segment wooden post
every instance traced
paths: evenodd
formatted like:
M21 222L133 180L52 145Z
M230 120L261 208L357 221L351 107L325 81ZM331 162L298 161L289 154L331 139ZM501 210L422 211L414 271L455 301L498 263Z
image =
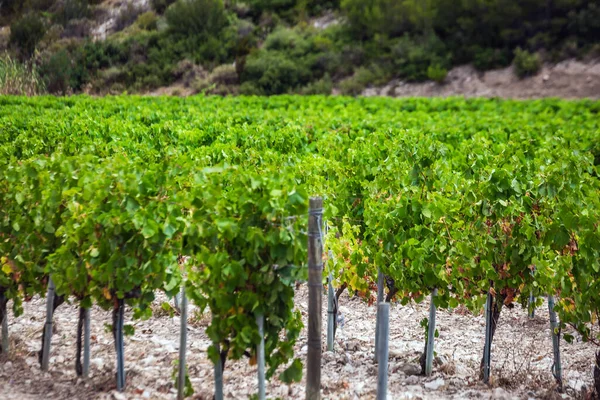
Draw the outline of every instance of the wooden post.
M485 384L489 383L490 374L491 354L491 342L493 318L493 297L491 293L492 292L488 292L485 311L486 319L485 339L484 348L483 380Z
M390 303L381 302L378 304L379 326L378 331L379 335L377 352L378 366L377 400L386 400L387 396L388 370L389 344L389 317Z
M426 360L426 368L425 370L426 376L431 376L432 372L434 351L435 334L436 324L436 308L434 300L437 295L437 287L431 292L431 300L429 317L428 326L427 349Z
M322 259L323 243L321 226L323 209L322 211L323 202L321 197L310 198L309 205L308 236L308 286L309 290L308 321L308 343L307 366L306 395L307 400L320 400L321 374L321 358L322 352L321 343L322 321L322 294L323 290L322 279L322 274L323 266Z
M265 352L264 329L264 316L260 314L256 316L256 322L257 322L260 340L257 350L258 377L258 400L266 400L265 373Z
M177 399L181 400L185 398L186 379L186 358L187 336L187 299L185 291L185 283L182 281L181 290L180 317L180 337L179 360L178 383L178 392Z
M553 345L553 352L554 362L552 368L552 373L555 378L558 385L558 391L563 392L562 370L560 352L560 338L557 333L558 324L557 319L556 312L554 311L555 303L553 295L548 295L548 304L550 321L551 333Z
M83 357L82 376L87 378L89 374L90 356L90 308L85 309L84 322L84 340Z
M51 277L48 284L47 294L46 321L44 328L44 340L42 352L42 360L41 367L42 371L48 371L50 348L51 344L52 332L53 307L54 303L55 290L55 286Z

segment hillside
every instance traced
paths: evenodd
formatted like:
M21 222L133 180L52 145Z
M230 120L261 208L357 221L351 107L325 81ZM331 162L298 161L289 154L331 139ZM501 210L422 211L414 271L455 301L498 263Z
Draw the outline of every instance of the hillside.
M287 93L314 94L457 95L524 97L598 97L598 77L595 66L600 55L600 8L594 0L574 0L567 2L493 0L489 1L465 0L459 4L446 0L419 2L408 0L246 0L7 0L0 3L0 50L5 54L0 60L0 84L2 93L86 93L97 95L124 93L189 94L197 93L267 95ZM486 82L484 72L494 70L496 81ZM547 73L558 65L556 74Z

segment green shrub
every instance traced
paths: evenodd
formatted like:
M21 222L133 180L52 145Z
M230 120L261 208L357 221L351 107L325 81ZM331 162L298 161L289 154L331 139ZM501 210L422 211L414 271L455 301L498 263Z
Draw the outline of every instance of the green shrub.
M532 75L536 74L539 70L541 66L541 62L539 56L536 54L529 53L529 52L518 47L515 51L515 57L513 61L516 74L521 78Z
M244 71L242 75L242 82L253 82L256 88L268 95L286 93L309 82L311 76L310 72L305 66L290 58L281 52L267 51L261 51L253 54L247 60Z
M115 26L116 31L120 31L128 27L137 21L138 16L142 13L142 9L134 4L131 0L129 0L126 4L121 10L117 18L116 17L114 28Z
M176 1L177 0L152 0L151 4L153 8L157 13L162 14L165 12L168 7Z
M472 61L473 65L477 70L482 71L490 70L491 69L505 67L510 64L511 59L510 56L510 52L505 49L482 48L478 46L473 46L470 50L472 55L469 57L469 61Z
M186 36L191 36L214 37L220 34L222 30L227 24L227 18L222 0L179 0L166 10L166 18L170 32L177 35Z
M137 17L136 23L141 29L148 30L157 30L158 17L156 13L152 11L148 11L141 14Z
M330 76L327 73L324 77L316 81L312 82L300 89L300 94L305 95L330 95L333 88L333 84Z
M441 68L446 68L450 63L450 56L443 42L436 35L430 35L415 37L406 35L394 41L391 47L391 53L395 72L400 76L410 81L422 81L428 79L428 68L432 65L437 65Z
M90 16L89 4L89 0L65 0L59 8L58 11L53 14L53 18L54 22L66 26L69 21L76 19L81 19L86 18Z
M34 64L30 67L18 61L6 54L0 57L0 95L37 95L42 94L45 90L43 82Z
M432 80L438 83L442 83L446 78L448 73L447 69L443 67L438 64L433 64L435 65L430 65L427 70L427 75L428 79Z
M217 67L212 71L209 77L210 82L220 85L235 85L239 83L239 79L236 70L235 66L231 64L225 64Z
M353 33L358 36L370 38L376 35L394 36L413 31L423 31L426 26L430 26L433 15L433 10L429 8L421 6L423 2L415 2L392 0L341 0L341 7L344 14L348 19L349 25Z
M383 71L373 66L372 68L361 67L356 70L353 76L345 79L340 82L340 89L342 94L354 96L360 95L368 85L375 84L380 84L384 83L386 79Z
M251 82L244 82L240 87L240 94L250 96L260 96L265 95L264 91L255 84L257 83Z
M71 88L72 70L71 58L68 52L64 49L51 56L47 62L42 65L41 70L43 76L46 83L46 86L49 92L55 94L60 94L64 95L69 92Z
M39 43L44 36L46 30L44 22L38 14L33 13L29 13L14 22L11 26L11 31L9 43L17 47L23 56L30 57L34 52L38 43Z
M289 54L303 55L307 53L311 50L311 42L305 37L299 33L297 29L282 28L278 28L265 39L264 46L265 50L270 50L283 51Z

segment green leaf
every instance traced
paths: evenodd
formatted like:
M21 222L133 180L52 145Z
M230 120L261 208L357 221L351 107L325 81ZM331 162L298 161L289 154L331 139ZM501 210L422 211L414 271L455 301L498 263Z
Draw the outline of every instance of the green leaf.
M302 368L303 368L301 360L296 357L289 367L284 370L279 376L280 380L285 383L290 384L294 382L300 382L302 378Z
M422 215L426 218L431 218L432 212L431 214L431 210L427 207L422 209Z

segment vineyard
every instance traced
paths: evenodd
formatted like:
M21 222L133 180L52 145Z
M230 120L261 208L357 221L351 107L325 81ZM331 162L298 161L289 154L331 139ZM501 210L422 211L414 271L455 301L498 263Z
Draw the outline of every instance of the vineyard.
M433 302L431 317L420 320L424 353L419 363L423 374L431 375L435 311L451 313L459 309L478 316L485 308L486 344L480 342L480 378L486 382L495 374L491 344L505 314L517 303L540 314L555 300L556 325L542 327L564 347L600 343L600 102L543 100L526 102L476 99L360 99L317 97L160 98L128 97L0 98L0 317L3 321L3 357L10 357L9 337L20 335L12 327L29 303L44 301L47 312L46 325L39 325L39 364L48 370L53 313L70 306L77 310L77 343L72 345L77 376L89 375L89 342L90 308L113 312L105 323L112 332L117 359L117 379L109 389L127 390L122 348L137 345L126 338L136 333L131 322L155 319L157 298L177 299L178 307L188 301L209 320L202 329L208 341L205 354L214 366L214 382L223 382L222 373L237 360L246 359L268 378L294 386L307 377L306 363L315 344L308 340L308 357L297 348L302 345L305 292L331 292L330 320L344 325L337 305L355 298L367 305L388 301L401 308ZM178 375L188 394L198 390L191 361L199 359L189 347L187 368ZM600 395L600 357L589 351L588 373ZM559 363L547 374L562 388ZM321 197L322 207L309 207L309 198ZM399 392L390 373L389 392Z

